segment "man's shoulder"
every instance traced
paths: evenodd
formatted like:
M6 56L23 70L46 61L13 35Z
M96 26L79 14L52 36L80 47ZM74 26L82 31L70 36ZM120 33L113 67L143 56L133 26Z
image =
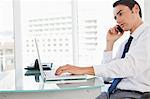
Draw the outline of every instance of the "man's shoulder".
M149 35L150 35L150 25L145 23L144 22L144 27L143 31L144 29L144 34Z

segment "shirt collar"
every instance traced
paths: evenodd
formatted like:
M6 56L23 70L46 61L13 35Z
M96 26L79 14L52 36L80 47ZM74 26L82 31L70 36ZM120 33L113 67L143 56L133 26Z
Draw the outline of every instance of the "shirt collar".
M143 32L144 31L145 25L143 22L131 35L134 39L137 39Z

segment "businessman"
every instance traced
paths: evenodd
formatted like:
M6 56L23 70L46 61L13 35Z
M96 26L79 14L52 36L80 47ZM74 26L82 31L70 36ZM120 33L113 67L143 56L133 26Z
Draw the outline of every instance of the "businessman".
M96 65L84 67L75 66L67 64L68 65L60 66L56 71L56 75L60 75L63 73L68 72L74 74L88 74L95 75L103 77L109 77L114 78L113 82L112 83L108 89L108 92L104 92L100 94L97 98L98 99L138 99L145 93L150 92L150 43L149 45L150 39L150 30L149 26L145 24L142 20L142 14L140 6L135 0L118 0L113 4L114 12L114 19L116 20L117 24L117 25L109 29L107 33L106 40L106 49L104 50L104 54L103 61L101 65ZM112 58L112 52L114 43L127 31L130 31L130 36L128 40L127 40L121 45L115 58ZM120 31L119 26L121 27L123 31Z

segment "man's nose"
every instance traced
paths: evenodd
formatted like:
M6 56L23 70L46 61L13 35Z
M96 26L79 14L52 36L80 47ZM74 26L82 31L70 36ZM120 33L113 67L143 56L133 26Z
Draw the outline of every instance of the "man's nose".
M121 24L121 18L118 18L117 16L116 22L119 24Z

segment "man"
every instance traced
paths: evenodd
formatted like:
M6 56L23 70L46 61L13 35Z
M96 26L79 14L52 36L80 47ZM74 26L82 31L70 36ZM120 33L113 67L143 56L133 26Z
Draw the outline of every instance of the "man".
M111 86L109 87L108 92L105 92L101 93L101 95L96 98L99 99L135 99L139 98L146 92L150 92L150 44L148 44L150 41L150 28L146 25L143 22L141 18L142 16L141 9L138 3L134 0L118 0L113 4L114 12L114 19L116 20L117 24L117 25L112 28L109 29L107 35L106 39L107 43L106 44L106 48L104 52L104 55L103 64L96 66L79 67L71 65L65 65L58 68L56 72L56 75L60 75L65 72L69 72L73 74L88 74L95 75L103 77L108 77L115 78ZM124 30L122 31L130 31L130 36L129 40L122 44L118 53L114 59L112 59L112 52L114 43L121 37L124 32L119 32L118 25Z

